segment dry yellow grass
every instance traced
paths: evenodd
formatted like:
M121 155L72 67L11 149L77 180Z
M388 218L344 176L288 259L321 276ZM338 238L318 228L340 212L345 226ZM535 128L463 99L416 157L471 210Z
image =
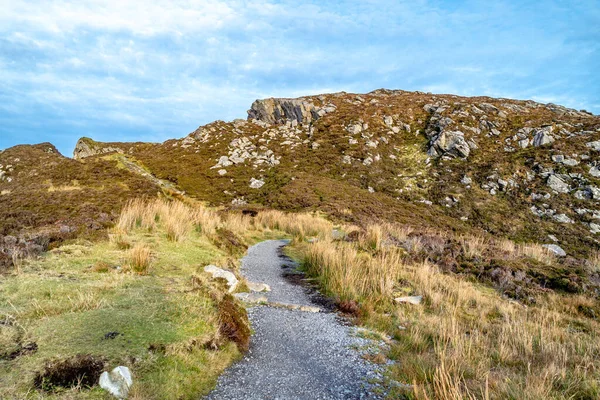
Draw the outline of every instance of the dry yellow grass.
M482 255L489 247L487 241L484 237L480 236L461 236L459 239L461 247L465 255L470 258L481 257Z
M150 249L146 245L138 244L131 249L129 255L129 264L132 270L137 273L141 275L147 275L150 266L152 254Z
M570 398L593 399L600 398L600 343L598 336L600 325L595 319L581 317L581 310L593 310L596 306L595 300L583 295L576 296L551 293L539 297L535 306L529 307L502 297L496 292L451 274L443 273L432 263L411 261L410 253L423 251L425 239L428 246L443 246L444 233L426 233L440 240L414 234L410 228L390 225L371 225L357 243L327 240L331 227L310 216L305 216L304 224L320 227L318 241L311 243L297 241L307 272L317 278L325 291L341 300L357 300L363 310L362 322L395 338L389 356L397 361L392 368L392 376L399 381L412 384L412 390L399 389L394 395L418 399L561 399ZM517 245L508 241L490 242L480 236L464 236L457 239L466 258L480 257L492 246L510 258L530 258L550 264L556 260L545 248L535 244ZM304 238L306 230L295 225L285 216L286 221L267 220L267 225L277 227ZM393 304L393 296L398 292L423 295L422 305ZM403 243L403 248L383 244L389 236ZM281 214L271 213L268 218L277 219ZM597 265L597 259L591 259L589 265Z
M257 223L268 228L287 232L302 240L310 236L317 236L330 237L333 228L333 224L326 220L307 213L295 214L286 213L274 210L260 212L256 217Z
M135 199L128 202L122 211L114 230L115 242L118 242L118 235L128 232L135 228L141 228L151 231L161 226L164 230L168 239L175 242L185 239L195 227L206 235L214 235L218 227L222 225L221 219L217 213L200 205L191 206L179 201L169 201L162 199L147 201L143 199Z

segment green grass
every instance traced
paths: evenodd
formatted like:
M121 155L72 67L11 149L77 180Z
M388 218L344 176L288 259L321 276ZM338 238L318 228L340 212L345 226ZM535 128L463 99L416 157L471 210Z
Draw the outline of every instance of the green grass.
M209 240L197 233L192 233L188 239L178 242L167 241L162 232L146 233L138 230L124 238L131 243L143 243L151 248L154 255L147 276L125 272L128 252L107 241L97 243L81 242L56 249L40 259L26 262L19 274L0 276L0 314L13 316L25 332L21 342L35 342L39 346L36 352L9 360L0 360L0 398L108 398L102 390L66 389L58 393L47 393L32 389L33 378L48 360L68 358L77 354L89 354L105 358L108 369L123 364L132 368L135 382L132 395L143 399L195 398L211 389L217 376L239 353L235 345L225 344L218 352L188 345L195 340L201 344L218 334L218 312L208 286L194 289L191 278L205 265L226 256L224 252L214 247ZM100 261L109 265L108 272L95 272L92 267ZM109 331L122 333L113 339L103 338ZM149 348L161 349L152 352Z

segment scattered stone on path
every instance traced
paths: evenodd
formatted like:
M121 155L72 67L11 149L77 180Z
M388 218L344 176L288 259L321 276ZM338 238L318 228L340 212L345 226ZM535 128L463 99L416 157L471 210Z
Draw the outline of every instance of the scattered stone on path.
M270 292L271 290L270 286L264 283L248 282L247 281L247 285L249 289L253 292Z
M225 279L229 288L229 293L233 292L237 286L238 280L233 273L220 268L214 265L208 265L204 267L204 271L211 274L214 279L219 278Z
M100 375L99 384L100 386L118 399L124 399L128 398L129 390L133 383L132 376L129 368L122 366L118 366L110 372L104 372Z
M246 303L253 304L258 304L267 303L268 301L267 297L265 295L258 293L236 293L235 292L234 297Z
M286 309L306 312L318 313L321 312L321 309L317 307L305 305L294 304L275 302L271 302L273 303L269 303L270 306L280 308L284 308Z
M419 296L410 296L398 297L393 300L398 303L407 303L415 305L419 305L420 304L422 300L422 295L417 295Z
M559 246L555 244L546 244L541 246L547 249L554 254L560 257L564 257L566 256L566 252Z

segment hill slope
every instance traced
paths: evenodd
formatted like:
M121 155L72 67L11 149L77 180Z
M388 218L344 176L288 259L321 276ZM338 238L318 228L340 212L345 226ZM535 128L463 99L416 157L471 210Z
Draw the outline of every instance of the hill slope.
M595 232L600 231L600 210L594 209L600 196L600 168L597 157L600 146L600 117L551 104L481 97L469 98L413 92L378 90L364 95L341 93L292 99L268 99L254 101L247 121L215 122L199 128L185 138L160 144L138 143L102 143L81 139L73 155L80 159L116 151L135 158L155 176L171 182L189 195L214 204L258 203L287 210L323 209L337 217L358 221L367 216L424 223L433 216L435 227L441 213L452 218L457 229L468 226L521 241L558 242L571 255L582 256L598 244Z

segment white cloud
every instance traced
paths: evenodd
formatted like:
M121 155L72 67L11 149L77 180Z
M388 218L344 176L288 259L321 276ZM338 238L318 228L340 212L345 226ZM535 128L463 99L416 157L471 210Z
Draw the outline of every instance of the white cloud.
M24 125L31 124L31 114L66 125L91 126L138 127L148 135L181 135L201 123L243 116L254 98L273 96L289 97L335 91L367 91L381 87L475 95L551 98L560 103L600 111L596 105L599 83L593 65L598 59L592 27L567 19L574 7L555 15L544 14L544 4L531 3L526 10L512 2L482 3L471 0L444 9L444 3L427 1L345 0L330 2L286 0L221 0L156 0L38 1L0 0L0 120L11 119ZM568 41L555 19L565 18L561 26L572 26L573 39ZM585 14L592 22L596 17Z

